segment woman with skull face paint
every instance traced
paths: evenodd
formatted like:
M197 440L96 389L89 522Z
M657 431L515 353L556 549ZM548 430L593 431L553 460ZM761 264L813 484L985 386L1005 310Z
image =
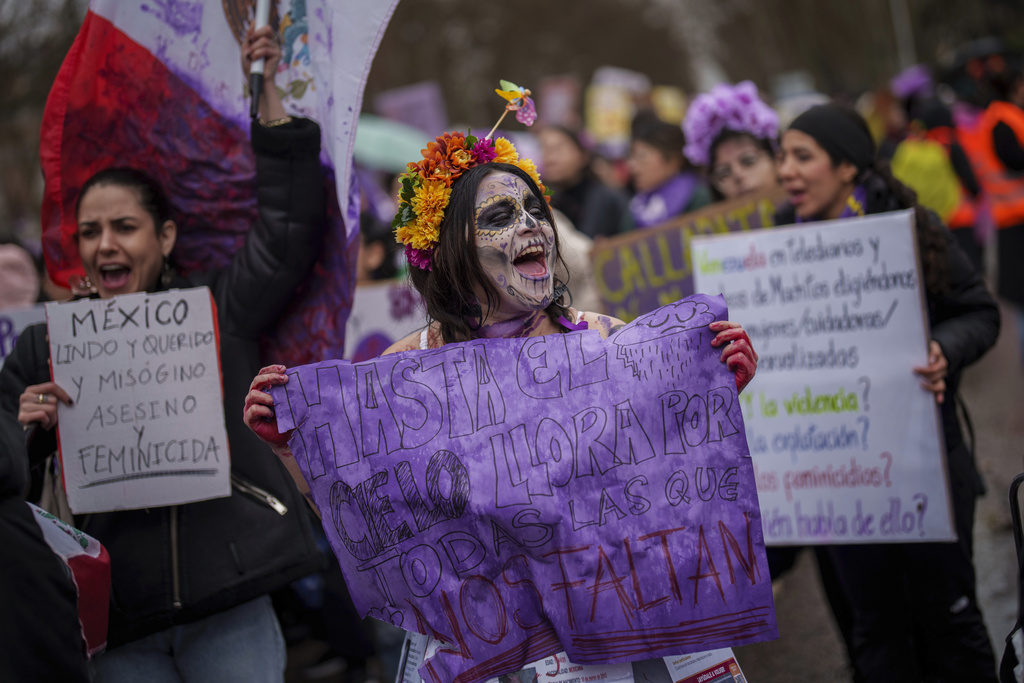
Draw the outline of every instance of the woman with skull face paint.
M411 281L422 296L431 323L388 348L384 354L437 348L449 343L486 338L531 337L594 328L605 338L624 323L599 313L577 311L566 301L568 289L560 275L567 272L561 259L555 223L533 161L520 158L507 139L479 141L456 133L443 135L428 145L424 159L403 176L397 235L405 245ZM253 381L245 403L244 421L279 457L314 510L310 490L287 444L290 433L279 434L268 388L289 382L283 365L265 367ZM722 348L721 359L734 372L737 389L741 391L755 374L757 358L746 333L738 323L718 320L709 326L717 334L711 345Z
M961 370L981 357L996 341L1000 323L998 307L970 262L938 218L918 205L914 193L893 178L886 164L876 161L875 147L865 122L852 110L834 105L821 105L797 117L783 135L778 159L780 179L791 200L776 214L777 224L833 219L914 208L931 336L928 365L912 369L921 379L922 388L933 393L941 412L958 542L829 546L827 550L854 613L849 656L861 681L995 681L995 663L990 641L977 603L972 558L972 534L975 499L984 490L970 450L964 444L955 408Z

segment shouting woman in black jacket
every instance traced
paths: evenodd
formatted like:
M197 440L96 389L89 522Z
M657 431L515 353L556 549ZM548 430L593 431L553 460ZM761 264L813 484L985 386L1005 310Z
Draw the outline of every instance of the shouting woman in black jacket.
M155 509L109 512L77 518L75 524L102 542L110 554L112 577L108 652L95 658L96 681L153 680L281 681L285 663L284 642L267 593L317 569L319 561L302 500L281 464L243 424L240 413L250 379L260 367L258 339L271 328L316 259L325 223L326 199L319 158L320 129L312 120L286 118L272 81L261 98L261 115L272 124L253 123L251 140L255 151L259 218L227 270L184 279L167 265L177 232L161 189L143 173L127 169L103 170L84 185L77 204L78 242L84 268L100 299L133 292L208 285L217 304L225 411L231 456L231 497ZM56 402L72 403L65 390L51 382L45 325L26 329L0 375L3 410L17 414L25 428L35 426L29 458L37 461L55 450ZM267 28L249 38L249 58L267 57L267 77L274 73L280 50Z
M940 405L958 542L948 543L888 544L829 547L828 552L854 613L850 658L861 681L996 681L994 657L975 594L975 575L972 563L972 533L975 499L983 490L970 450L965 446L954 407L961 371L982 356L997 340L1000 322L998 307L968 259L936 216L917 205L914 193L893 178L887 168L875 161L875 147L864 121L854 111L829 104L813 108L796 119L783 136L779 159L780 178L791 199L777 217L779 224L845 217L914 208L931 333L928 365L913 369Z

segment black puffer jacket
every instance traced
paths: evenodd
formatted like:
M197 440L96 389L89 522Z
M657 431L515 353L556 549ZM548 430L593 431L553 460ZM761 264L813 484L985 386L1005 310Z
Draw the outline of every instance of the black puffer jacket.
M976 361L995 344L1000 328L1000 313L996 302L956 241L934 213L929 212L930 220L945 234L946 252L947 289L944 293L927 293L926 298L932 339L938 342L949 365L945 394L948 399L956 397L962 370ZM866 214L875 214L904 209L879 176L869 176L867 182ZM963 444L963 438L956 414L956 400L947 400L940 406L947 451L952 456ZM776 212L776 225L788 225L796 222L794 208L787 202ZM951 463L953 470L957 469L957 463Z
M102 542L111 556L112 584L109 643L111 648L174 625L194 621L261 596L317 569L320 561L312 536L304 502L282 465L242 422L242 408L250 382L260 368L258 338L273 325L314 262L321 245L326 217L326 197L319 159L320 133L317 123L298 118L292 123L272 128L253 125L252 142L257 158L259 217L228 269L172 281L172 289L208 285L217 303L226 423L232 462L232 496L180 506L86 515L75 520L77 526ZM0 405L16 415L19 398L26 386L50 381L45 325L27 328L0 373ZM56 450L55 433L38 430L30 444L30 459L36 461Z

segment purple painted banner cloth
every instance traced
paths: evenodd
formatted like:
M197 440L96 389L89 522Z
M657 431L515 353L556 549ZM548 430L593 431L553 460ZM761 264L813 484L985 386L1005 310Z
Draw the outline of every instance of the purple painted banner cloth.
M728 316L722 298L697 295L653 311L603 340L595 330L520 339L481 340L354 363L331 361L289 369L290 383L274 391L280 430L296 428L289 443L322 514L323 524L359 612L429 635L446 643L419 670L427 681L480 682L564 649L575 663L617 662L739 645L778 637L754 480L734 379L712 345L708 323Z

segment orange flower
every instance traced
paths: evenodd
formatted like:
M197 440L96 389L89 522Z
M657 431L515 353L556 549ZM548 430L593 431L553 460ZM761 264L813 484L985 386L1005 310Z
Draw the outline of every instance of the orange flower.
M426 149L421 150L422 160L414 165L417 171L425 178L442 181L448 186L464 172L473 166L475 161L472 154L465 146L465 138L463 133L445 133L428 144Z

